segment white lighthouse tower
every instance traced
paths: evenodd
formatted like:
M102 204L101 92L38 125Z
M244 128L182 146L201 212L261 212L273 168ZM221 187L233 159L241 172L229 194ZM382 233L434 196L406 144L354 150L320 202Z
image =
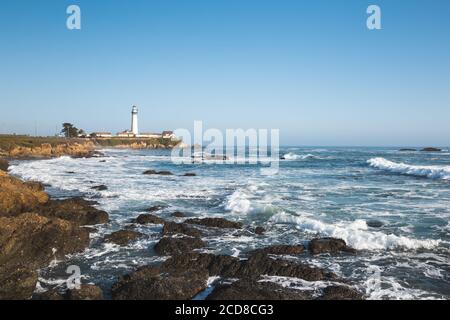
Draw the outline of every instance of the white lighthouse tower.
M131 127L131 132L136 136L139 134L138 129L138 108L135 106L133 106L131 114L132 114Z

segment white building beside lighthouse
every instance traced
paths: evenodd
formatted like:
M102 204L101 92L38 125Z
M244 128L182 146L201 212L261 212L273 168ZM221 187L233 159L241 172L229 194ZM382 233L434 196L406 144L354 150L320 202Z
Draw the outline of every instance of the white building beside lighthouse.
M132 107L132 113L131 111L132 116L131 123L131 131L133 134L133 135L137 136L139 135L138 126L138 108L135 106Z

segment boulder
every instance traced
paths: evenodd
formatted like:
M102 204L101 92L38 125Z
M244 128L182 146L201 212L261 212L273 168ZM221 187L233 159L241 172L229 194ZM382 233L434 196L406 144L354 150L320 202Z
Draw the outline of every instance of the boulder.
M129 230L119 230L121 231L117 231L110 234L105 237L105 241L108 242L123 246L125 246L134 241L144 236L144 234L135 231Z
M38 274L36 270L31 269L27 266L11 266L7 267L3 266L0 266L0 300L23 300L31 298L36 287L38 279Z
M130 274L121 277L117 283L112 287L112 298L115 300L188 300L192 298L202 291L206 289L207 285L208 273L203 270L192 269L171 273L162 272L158 267L150 266L145 266Z
M155 252L159 255L170 255L186 253L196 249L204 247L206 245L200 238L194 237L176 237L178 238L170 237L164 237L156 244L154 248Z
M139 224L145 225L146 224L164 224L165 222L163 219L158 217L154 215L148 214L141 214L136 218L135 222Z
M236 229L241 229L242 227L242 223L238 222L231 221L221 218L203 218L201 219L195 218L193 219L189 219L185 221L185 223L190 224L199 225L209 227L221 228Z
M341 239L333 238L321 238L317 239L312 239L309 244L309 249L312 254L317 255L315 254L329 253L334 254L342 252L348 253L352 253L352 254L356 253L356 250L348 247L345 241Z
M255 300L310 300L311 296L303 291L286 288L271 282L262 282L254 280L239 280L230 284L224 284L216 286L212 293L205 300L238 301Z
M69 300L102 300L104 299L103 292L100 288L94 285L88 284L82 284L80 288L78 289L72 289L67 291L66 295L66 299Z
M297 255L305 252L306 248L302 245L276 245L268 247L267 247L255 250L250 252L250 255L257 253L269 254L276 255Z
M7 172L9 167L9 162L7 160L1 159L0 160L0 170Z
M178 234L185 235L193 237L201 237L201 233L199 230L189 226L183 223L167 222L165 222L164 225L162 232L163 235L171 235Z
M42 184L35 182L24 182L19 179L12 177L0 170L0 216L14 216L22 213L34 211L42 205L47 203L49 200L49 195L45 192Z
M182 176L187 177L191 177L198 176L194 173L186 173Z
M370 221L366 221L367 226L373 228L381 228L383 226L383 222L376 220L368 220Z
M364 298L364 294L353 288L352 288L345 286L329 286L329 287L324 288L322 296L318 299L323 300L363 300Z
M38 211L42 215L48 217L64 219L75 223L79 225L94 225L107 223L109 219L108 214L104 211L98 209L93 206L94 202L88 201L78 197L62 200L50 200L45 206L41 206Z

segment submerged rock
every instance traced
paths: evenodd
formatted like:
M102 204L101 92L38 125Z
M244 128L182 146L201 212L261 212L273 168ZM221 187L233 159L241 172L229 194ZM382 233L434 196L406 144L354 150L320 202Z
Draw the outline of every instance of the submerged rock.
M182 176L187 177L191 177L198 176L194 173L186 173Z
M167 222L165 222L162 232L163 235L169 235L180 234L189 236L194 237L201 237L201 233L199 230L189 226L183 223Z
M430 147L426 147L428 148L424 148L420 151L425 152L440 152L443 150L439 148Z
M335 238L321 238L319 239L314 239L310 241L309 245L309 249L312 254L317 255L315 254L330 253L335 254L340 252L351 253L353 254L356 253L356 250L347 246L346 242L344 240Z
M119 230L121 231L114 232L106 236L105 239L108 242L114 243L118 245L125 246L139 238L144 236L144 234L134 231L130 230Z
M146 224L163 224L166 222L161 218L151 214L141 214L136 218L135 222L139 224L145 225Z
M183 212L179 211L175 211L171 216L173 217L180 218L185 217L185 214Z
M383 222L376 220L368 220L370 221L366 221L367 226L373 228L380 228L384 225Z
M145 210L145 211L150 212L154 212L159 211L165 208L165 206L160 205L157 205L150 207Z
M303 291L286 288L271 282L262 282L254 280L240 280L229 284L224 284L216 286L214 290L206 299L209 300L218 300L231 301L235 300L239 301L248 300L307 300L312 299L310 295Z
M398 150L401 152L413 152L417 151L417 149L409 148L405 148Z
M108 187L105 185L97 185L99 186L95 186L91 187L91 189L99 191L103 191L108 190Z
M94 203L80 198L70 198L72 199L60 200L50 200L45 206L41 206L38 211L42 215L49 217L61 218L81 225L90 225L103 224L108 222L109 218L108 214L106 212L93 207Z
M323 290L323 294L322 295L319 299L324 300L363 300L364 298L364 294L353 288L352 288L345 286L329 286Z
M185 253L192 251L192 250L204 247L206 244L200 238L196 237L176 237L178 238L170 237L164 237L156 244L154 248L155 252L159 255L169 255Z
M265 228L264 228L260 226L259 226L255 228L254 233L258 235L262 235L266 232Z
M189 219L184 222L188 224L200 225L208 227L222 228L237 229L241 229L243 225L239 222L230 221L222 218L206 218L198 219L200 218L196 218L192 219Z
M112 288L112 298L115 300L188 300L192 298L202 291L206 289L207 285L208 273L203 270L193 269L170 273L162 272L159 267L150 266L146 266L128 275L123 276Z
M151 170L147 170L142 174L149 175L173 175L173 173L169 171L161 171Z

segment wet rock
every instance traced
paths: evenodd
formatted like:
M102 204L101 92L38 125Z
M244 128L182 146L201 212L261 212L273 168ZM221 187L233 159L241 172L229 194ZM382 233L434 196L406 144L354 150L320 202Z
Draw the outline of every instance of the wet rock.
M259 226L255 228L254 233L258 235L262 235L266 232L265 228L264 228L260 226Z
M100 288L94 285L86 284L82 284L80 288L81 289L72 289L67 291L66 295L66 299L71 300L102 300L104 299L103 292Z
M418 150L411 148L404 148L399 150L401 152L414 152Z
M69 174L75 174L75 171L67 171L64 173Z
M185 217L185 214L184 213L179 211L175 211L171 216L173 217L180 218Z
M261 282L254 280L241 280L228 284L218 285L210 295L205 299L210 300L218 300L231 301L235 300L239 301L248 300L307 300L311 299L311 296L302 291L286 288L271 282Z
M129 230L119 230L121 231L114 232L110 234L105 237L105 241L117 244L118 245L125 246L134 241L145 235L143 234L135 231Z
M229 276L244 279L253 279L261 275L278 276L291 277L303 279L309 281L329 280L338 279L335 274L324 269L313 267L299 263L282 259L274 259L269 257L264 253L254 253L247 259L249 260L243 262L241 267L236 274Z
M268 247L267 247L250 252L250 255L258 253L277 255L297 255L305 252L306 248L302 245L276 245Z
M182 176L187 177L191 177L198 176L194 173L186 173Z
M366 221L367 226L373 228L380 228L384 225L383 222L376 220L368 220L370 221Z
M37 271L30 268L26 266L16 266L10 267L0 266L0 300L21 300L30 299L36 287L36 284L38 280L38 275Z
M59 301L64 300L66 299L63 293L60 292L56 289L52 289L45 291L45 292L34 294L32 298L34 300L57 301L58 300Z
M9 162L7 160L1 159L0 160L0 170L7 172L9 167Z
M345 286L329 286L323 290L323 294L322 295L319 299L324 300L363 300L364 298L364 294L353 288L352 288Z
M147 170L142 174L149 175L172 175L174 174L169 171L161 171L151 170Z
M150 212L154 212L159 211L165 208L165 206L160 205L157 205L150 207L145 210L145 211Z
M242 223L238 222L231 221L221 218L203 218L201 219L195 218L193 219L189 219L185 221L185 223L190 224L199 225L209 227L222 228L237 229L241 229L242 227Z
M44 188L42 184L35 182L24 182L19 179L10 176L5 172L0 170L0 216L14 216L22 213L34 211L42 205L47 203L49 200L48 194L44 192Z
M440 152L443 150L439 148L430 147L426 147L428 148L424 148L420 151L425 152Z
M356 253L356 250L348 247L345 241L341 239L333 238L322 238L318 239L314 239L310 241L309 245L309 249L312 254L317 255L315 254L329 253L334 254L342 252L348 253L352 253L352 254Z
M141 214L135 219L136 223L144 225L147 224L164 224L165 222L163 219L158 217L154 215L148 214Z
M50 200L45 206L41 206L39 210L38 210L41 215L63 219L82 225L90 225L103 224L108 222L109 218L108 214L106 212L93 207L94 202L88 201L81 198L70 198L72 199L58 200Z
M97 185L99 186L95 186L91 187L91 189L99 191L103 191L108 190L108 187L105 185Z
M156 244L154 248L155 252L159 255L170 255L186 253L196 249L204 247L206 245L200 238L194 237L180 237L176 238L172 237L164 237Z
M106 163L106 160L101 160L98 162L102 163Z
M164 262L161 268L164 272L178 272L189 269L207 270L210 276L227 276L236 274L241 267L241 263L239 259L231 256L209 254L205 253L190 252L188 253L174 255Z
M115 300L188 300L192 298L202 291L206 289L207 285L208 273L202 270L191 269L169 274L161 271L158 267L150 266L146 266L128 275L123 276L112 288L112 298Z
M183 223L167 222L165 222L162 232L163 235L169 235L180 234L189 236L194 237L201 237L201 232L198 230Z

